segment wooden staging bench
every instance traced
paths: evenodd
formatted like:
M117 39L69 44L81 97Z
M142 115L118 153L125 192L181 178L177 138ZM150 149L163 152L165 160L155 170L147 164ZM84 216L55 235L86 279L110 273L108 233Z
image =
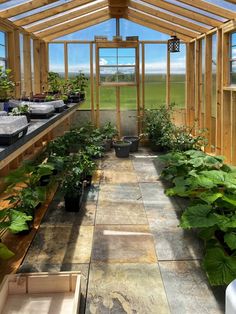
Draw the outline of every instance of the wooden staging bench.
M68 109L61 113L54 115L51 119L37 120L33 120L26 135L14 144L7 147L0 147L0 173L2 177L7 174L11 170L17 168L23 160L32 159L39 153L49 140L61 135L66 131L70 129L71 123L73 120L73 115L78 108L78 104L73 104ZM14 257L7 261L0 260L0 283L6 274L15 273L21 264L28 250L30 245L34 238L40 225L42 219L47 210L49 205L52 200L57 189L58 185L55 184L49 188L46 202L38 209L35 216L33 228L29 234L23 235L14 235L7 231L1 237L3 243L7 245L15 254ZM0 200L3 204L4 201Z

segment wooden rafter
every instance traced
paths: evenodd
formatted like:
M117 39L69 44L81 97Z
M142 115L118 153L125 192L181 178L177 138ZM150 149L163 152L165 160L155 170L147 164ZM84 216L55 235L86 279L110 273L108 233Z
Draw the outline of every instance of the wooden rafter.
M199 34L190 30L173 24L151 16L143 13L140 11L136 11L132 9L128 9L128 15L132 15L132 16L137 18L148 22L161 27L164 29L168 29L172 31L173 30L177 33L184 35L190 38L194 38Z
M107 7L107 1L105 0L101 2L100 2L82 9L71 12L66 11L64 15L58 16L56 15L55 17L51 19L46 21L43 21L40 23L25 29L29 32L33 32L40 31L49 27L53 26L58 25L63 22L65 22L74 18L76 18L89 13L94 12L99 9Z
M178 17L171 14L166 13L158 9L154 9L148 6L140 4L131 0L129 2L129 7L135 9L154 16L165 20L172 23L182 26L189 29L200 33L204 33L208 31L208 28L196 24L184 19L182 19Z
M107 14L102 16L95 18L97 19L90 19L83 23L75 25L75 26L67 28L62 31L58 32L43 38L43 40L48 41L50 41L56 39L56 38L64 36L77 31L88 28L88 27L101 23L110 19L110 18L109 14Z
M5 18L9 18L17 15L23 13L27 12L36 8L42 7L42 6L56 2L58 0L32 0L29 2L20 4L10 8L0 11L0 17Z
M149 28L163 33L167 34L171 36L176 35L182 40L186 42L189 42L191 39L191 37L189 37L169 29L164 28L156 24L154 24L147 20L145 20L138 18L135 16L130 12L128 12L128 14L126 18L131 21L138 24Z
M192 0L177 0L183 3L191 6L205 11L209 13L216 14L214 15L220 16L227 19L235 19L236 17L236 13L235 13L231 11L205 1L201 0L196 0L198 1Z
M78 18L75 19L59 25L37 33L37 36L40 38L44 38L61 32L67 29L72 29L70 28L78 26L89 21L96 21L96 19L101 17L102 16L108 16L109 18L109 11L106 7L105 9L100 10L91 14Z
M158 0L158 2L155 0L142 0L147 3L155 6L160 8L171 12L196 21L213 27L217 27L221 25L223 23L213 18L212 18L188 9L186 9L175 4L168 3L162 0Z
M14 22L17 26L24 26L32 23L37 22L44 19L55 15L74 8L79 7L83 5L87 4L91 2L91 0L76 0L57 6L44 11L43 12L35 13L29 16L18 20Z

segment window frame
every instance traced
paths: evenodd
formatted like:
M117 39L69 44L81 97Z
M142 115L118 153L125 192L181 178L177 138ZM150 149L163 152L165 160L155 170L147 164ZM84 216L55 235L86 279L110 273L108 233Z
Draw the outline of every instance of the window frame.
M99 85L102 86L136 86L137 84L137 67L136 60L137 52L136 47L126 47L120 46L122 47L99 47L98 50L98 63L99 72L98 70L99 76ZM101 80L101 70L104 69L108 69L110 68L116 68L117 73L118 73L120 69L130 68L133 69L133 73L134 79L133 81L120 81L118 80L110 82L105 82ZM116 64L105 65L101 65L100 62L100 58L103 58L104 56L100 54L101 49L116 49L116 55L114 56L106 56L108 57L116 59ZM119 49L134 49L134 56L125 56L119 55ZM129 58L130 57L134 58L135 63L131 65L129 64L123 64L119 62L119 58L125 58L124 57ZM116 78L119 79L119 74L116 74Z

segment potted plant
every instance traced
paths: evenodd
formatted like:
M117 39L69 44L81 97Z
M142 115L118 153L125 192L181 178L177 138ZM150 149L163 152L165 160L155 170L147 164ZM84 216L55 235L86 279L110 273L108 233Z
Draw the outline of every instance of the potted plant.
M47 95L45 98L46 103L47 102L54 101L55 100L55 96L53 95Z
M82 176L82 171L81 167L74 167L67 171L62 182L62 191L64 192L65 210L67 211L78 212L80 209L82 202L84 189L84 185L81 178Z
M129 157L130 148L132 143L130 141L126 141L122 140L124 141L117 141L113 142L113 146L115 149L116 156L120 158L125 158Z
M123 139L124 141L128 141L131 142L130 151L131 152L137 152L139 147L139 143L140 139L139 136L124 136Z
M53 95L59 94L61 92L62 82L62 81L59 74L55 72L49 72L48 75L48 92L52 94Z
M11 97L12 93L13 93L15 84L14 83L11 79L10 77L11 71L11 69L8 69L4 70L3 67L0 66L0 100L1 110L5 110L8 111L8 102Z
M106 151L110 151L112 146L112 141L114 138L118 133L116 127L111 124L111 122L107 122L100 130L101 133L103 138L103 146L105 150Z
M72 95L78 93L79 93L80 97L80 100L84 100L85 98L85 94L86 94L85 90L88 86L88 78L86 78L85 74L81 72L79 72L79 73L75 78L71 80L71 85L72 89L71 93Z
M23 102L17 107L13 108L11 112L8 114L14 116L25 115L27 118L28 124L30 121L30 109L29 105L28 105Z

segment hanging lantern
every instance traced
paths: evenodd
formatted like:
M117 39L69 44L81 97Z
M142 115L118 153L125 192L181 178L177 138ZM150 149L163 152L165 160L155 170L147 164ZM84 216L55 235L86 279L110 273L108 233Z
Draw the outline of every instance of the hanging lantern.
M168 51L171 52L180 52L180 39L176 37L178 36L171 36L172 38L168 40Z

